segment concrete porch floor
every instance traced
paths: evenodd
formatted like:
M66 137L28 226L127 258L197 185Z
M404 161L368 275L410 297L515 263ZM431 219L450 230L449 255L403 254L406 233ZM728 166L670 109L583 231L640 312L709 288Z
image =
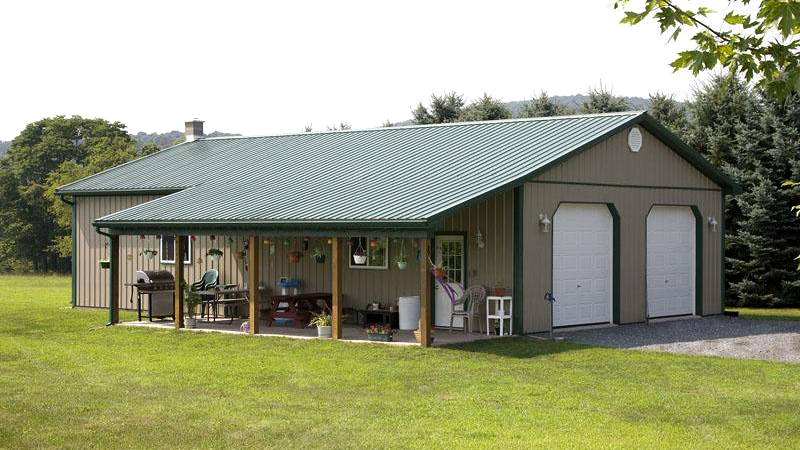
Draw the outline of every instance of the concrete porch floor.
M361 326L353 325L343 325L343 341L405 346L417 346L413 331L407 331L399 330L394 333L393 342L368 341L365 330ZM292 338L296 339L318 339L316 328L296 328L290 325L281 325L268 327L262 322L257 336ZM453 330L452 334L446 329L435 329L433 346L438 346L475 341L485 339L497 338L498 336L481 333L466 333L462 330ZM236 319L229 323L230 318L214 322L198 321L196 329L183 328L182 331L201 332L213 332L233 334L246 334L240 330L242 320ZM123 326L162 329L174 329L174 322L165 320L152 322L146 321L136 321L122 322L118 325Z

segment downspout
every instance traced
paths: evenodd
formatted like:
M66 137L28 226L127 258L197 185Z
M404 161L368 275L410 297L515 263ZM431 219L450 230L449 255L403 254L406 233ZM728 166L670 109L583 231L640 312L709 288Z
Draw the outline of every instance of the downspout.
M71 270L72 292L71 307L74 308L77 306L77 247L76 206L76 201L74 195L71 201L66 199L64 196L59 196L61 201L70 206L71 210L71 244L72 248L71 253Z
M112 287L111 285L113 280L112 273L114 269L114 265L113 263L109 269L108 276L108 290L109 288L108 297L108 308L109 318L108 322L105 326L113 326L114 322L112 291ZM102 231L98 228L96 228L96 232L101 235L106 236L109 240L109 245L113 235Z

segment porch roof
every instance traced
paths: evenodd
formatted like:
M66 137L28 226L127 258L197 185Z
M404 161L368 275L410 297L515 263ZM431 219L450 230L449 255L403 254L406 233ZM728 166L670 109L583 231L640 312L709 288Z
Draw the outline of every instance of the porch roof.
M94 226L112 229L216 229L234 227L253 229L292 229L371 228L424 229L458 208L518 185L613 134L637 123L657 135L696 167L728 191L736 185L643 112L618 113L513 120L251 137L209 138L183 144L59 188L58 194L105 193L163 191L171 194L97 219Z

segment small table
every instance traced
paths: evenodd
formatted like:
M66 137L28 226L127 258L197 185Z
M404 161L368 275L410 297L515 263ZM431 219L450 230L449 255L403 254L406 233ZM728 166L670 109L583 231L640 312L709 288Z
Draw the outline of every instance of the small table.
M239 305L243 303L249 302L249 289L234 287L235 288L214 289L210 290L196 291L195 293L203 297L209 297L211 298L203 301L203 303L207 303L213 311L214 323L217 319L217 310L219 305L229 305L234 304ZM207 313L208 321L206 322L211 322L210 317L211 313ZM225 298L226 295L234 295L234 298ZM229 324L233 322L234 317L231 315Z
M386 309L371 310L367 309L358 310L358 321L364 328L373 323L379 323L382 325L389 325L394 329L399 329L399 311L393 311ZM381 318L379 322L370 320L371 317L377 317Z
M513 334L513 322L512 318L513 304L513 300L511 296L487 296L486 307L486 315L487 335L490 335L490 319L496 319L500 321L500 336L504 335L504 322L507 318L509 321L509 328L508 333L509 335ZM505 308L506 302L508 303L508 309Z

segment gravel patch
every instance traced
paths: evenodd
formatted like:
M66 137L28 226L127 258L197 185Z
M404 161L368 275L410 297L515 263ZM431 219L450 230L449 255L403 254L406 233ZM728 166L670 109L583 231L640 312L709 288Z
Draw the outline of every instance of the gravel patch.
M612 327L574 331L554 332L554 336L581 343L615 348L702 355L790 362L800 362L800 321L780 321L752 320L723 316L712 316L702 318L617 326Z

